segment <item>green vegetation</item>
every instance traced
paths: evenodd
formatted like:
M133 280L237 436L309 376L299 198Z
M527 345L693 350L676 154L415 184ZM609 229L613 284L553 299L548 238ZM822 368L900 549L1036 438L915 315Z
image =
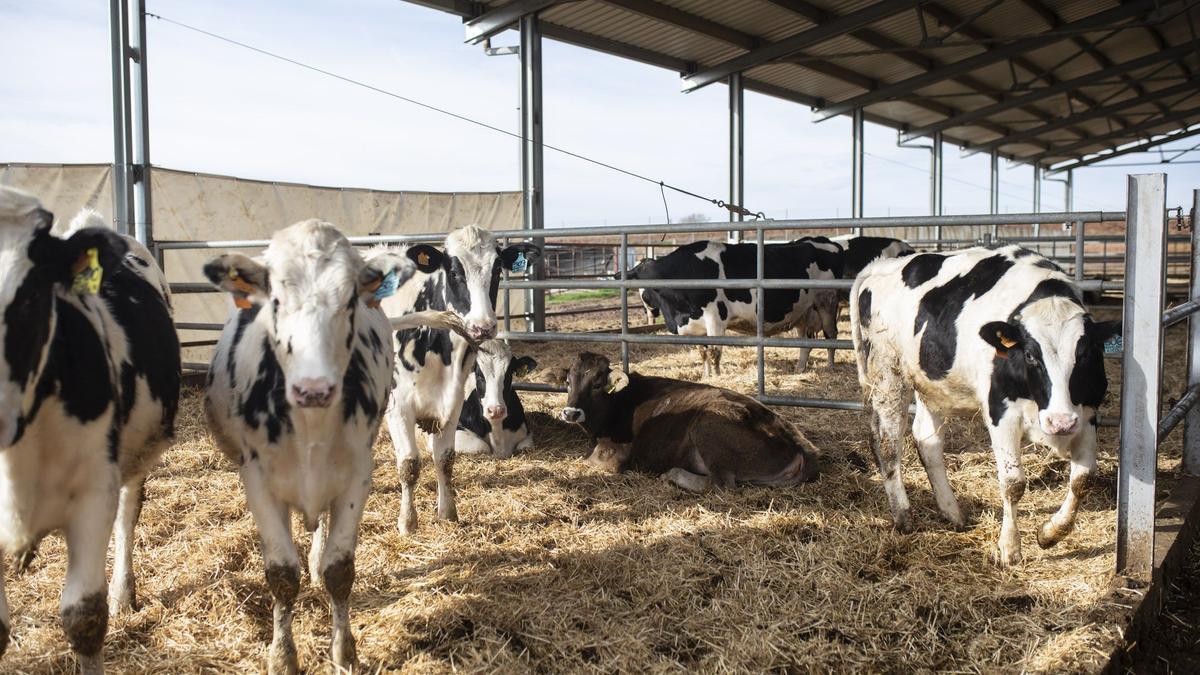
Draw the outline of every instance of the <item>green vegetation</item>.
M546 299L547 303L562 303L583 300L614 298L619 297L619 291L616 289L584 289L548 295Z

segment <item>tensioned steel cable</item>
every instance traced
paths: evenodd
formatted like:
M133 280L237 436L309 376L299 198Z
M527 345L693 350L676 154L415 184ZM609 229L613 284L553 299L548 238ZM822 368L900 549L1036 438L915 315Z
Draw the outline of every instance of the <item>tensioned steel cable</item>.
M146 16L292 65L420 107L465 122L523 141L529 141L523 134L513 132L473 118L340 74L182 22L155 13L145 12ZM703 200L720 208L725 208L733 213L758 219L766 217L760 212L752 212L739 205L708 197L590 157L551 144L541 143L544 148L659 186L660 190L669 189L684 195Z

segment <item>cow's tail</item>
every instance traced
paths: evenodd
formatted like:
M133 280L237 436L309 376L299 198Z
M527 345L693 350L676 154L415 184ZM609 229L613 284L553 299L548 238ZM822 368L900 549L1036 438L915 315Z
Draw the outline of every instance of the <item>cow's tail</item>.
M866 376L867 361L869 357L869 348L863 349L869 343L864 339L863 330L860 320L859 307L860 291L869 275L861 273L856 278L850 290L849 307L852 341L855 354L855 359L859 382L865 388L867 383Z

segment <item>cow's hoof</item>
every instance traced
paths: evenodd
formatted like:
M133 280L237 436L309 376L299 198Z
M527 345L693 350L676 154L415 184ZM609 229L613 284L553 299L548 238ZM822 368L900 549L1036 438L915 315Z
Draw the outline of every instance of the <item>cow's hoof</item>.
M1020 564L1022 560L1022 555L1019 549L1004 551L1006 550L1000 549L998 556L998 560L1001 565L1006 567L1013 566Z
M347 636L344 640L335 640L331 647L330 657L332 662L340 669L349 672L353 672L358 665L357 660L355 639L351 636Z
M451 522L458 522L458 516L456 506L452 503L444 505L438 505L437 514L439 520Z
M298 658L294 644L290 641L285 642L274 641L271 645L268 657L268 675L298 675Z
M415 510L406 512L402 512L397 522L398 531L403 535L411 535L415 534L418 528L418 520Z
M894 517L894 527L896 531L902 534L910 534L914 531L914 527L911 516L907 513L903 515Z
M1037 544L1043 549L1048 549L1054 546L1058 543L1070 532L1071 528L1067 527L1061 528L1055 527L1052 520L1046 520L1037 531Z
M118 587L111 587L108 596L108 606L110 616L117 616L123 613L139 611L140 607L136 596L134 576L128 575L124 583Z

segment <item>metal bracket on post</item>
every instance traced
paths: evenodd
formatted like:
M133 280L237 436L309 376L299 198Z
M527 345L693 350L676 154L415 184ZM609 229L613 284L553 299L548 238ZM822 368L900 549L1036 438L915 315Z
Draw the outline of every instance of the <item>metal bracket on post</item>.
M1165 292L1166 229L1165 216L1166 174L1129 175L1128 188L1122 376L1120 398L1121 416L1117 497L1117 573L1146 583L1151 578L1154 555L1155 494L1161 363L1162 316Z
M1183 455L1185 471L1193 475L1200 475L1200 405L1196 405L1189 410L1185 418L1183 434ZM1200 230L1197 226L1197 217L1200 213L1200 190L1194 190L1191 223L1191 247L1190 298L1194 301L1200 300ZM1189 320L1188 335L1188 391L1200 383L1200 315L1193 314Z

